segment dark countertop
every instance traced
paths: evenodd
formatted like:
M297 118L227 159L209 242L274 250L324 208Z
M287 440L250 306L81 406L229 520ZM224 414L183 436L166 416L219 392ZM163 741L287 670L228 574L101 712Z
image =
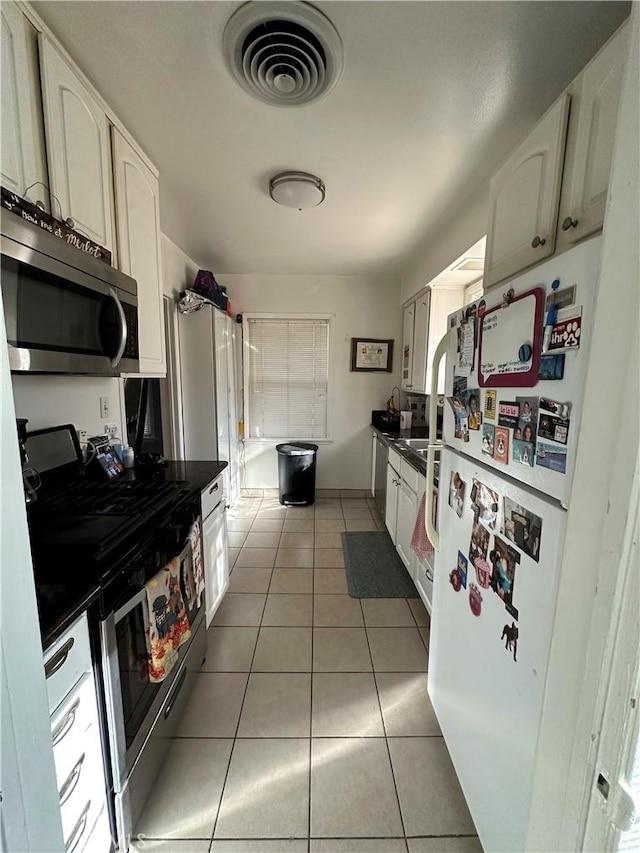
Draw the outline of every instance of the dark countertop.
M47 649L72 623L96 601L100 593L100 586L92 579L83 584L75 585L72 591L64 585L50 584L36 584L37 596L43 651ZM199 493L228 466L228 462L203 460L195 461L170 460L164 468L135 467L126 471L122 476L129 479L143 478L152 475L159 480L167 482L185 482L189 490L194 494Z
M392 433L383 431L371 424L373 430L382 440L388 447L392 447L398 453L416 470L423 476L426 477L426 456L422 454L418 453L402 443L403 439L428 439L428 427L414 427L409 430L402 430ZM434 486L438 487L439 475L439 457L436 457L434 469Z
M186 481L192 492L201 492L213 480L219 476L228 465L227 461L188 461L170 460L168 466L164 469L166 481Z

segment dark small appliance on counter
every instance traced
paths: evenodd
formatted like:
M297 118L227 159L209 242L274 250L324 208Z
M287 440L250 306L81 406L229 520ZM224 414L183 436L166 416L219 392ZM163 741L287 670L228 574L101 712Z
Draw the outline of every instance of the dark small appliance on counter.
M383 432L399 432L400 428L400 412L391 412L387 410L372 410L371 417L371 424L376 428Z

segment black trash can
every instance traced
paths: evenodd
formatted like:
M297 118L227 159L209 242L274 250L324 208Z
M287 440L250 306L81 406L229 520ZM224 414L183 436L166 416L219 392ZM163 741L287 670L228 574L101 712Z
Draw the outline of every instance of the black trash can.
M279 485L279 500L282 505L301 506L313 504L315 499L315 481L317 445L303 442L290 442L277 445Z

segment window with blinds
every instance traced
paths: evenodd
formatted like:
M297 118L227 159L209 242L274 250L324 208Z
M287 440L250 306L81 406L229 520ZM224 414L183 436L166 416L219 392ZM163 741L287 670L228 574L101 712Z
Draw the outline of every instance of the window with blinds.
M245 429L247 438L300 440L309 439L326 439L328 433L329 319L305 317L287 318L270 318L248 317L246 331L248 362L246 393Z

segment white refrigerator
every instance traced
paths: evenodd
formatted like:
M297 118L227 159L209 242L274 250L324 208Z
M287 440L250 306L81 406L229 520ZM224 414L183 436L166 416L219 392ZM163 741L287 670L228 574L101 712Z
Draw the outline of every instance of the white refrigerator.
M581 419L598 415L581 411L600 260L601 237L596 237L489 292L483 302L449 316L449 331L435 359L446 349L444 437L440 455L440 487L436 529L427 528L437 546L431 622L428 691L483 847L489 852L525 850L539 725L544 709L545 686L574 461Z

